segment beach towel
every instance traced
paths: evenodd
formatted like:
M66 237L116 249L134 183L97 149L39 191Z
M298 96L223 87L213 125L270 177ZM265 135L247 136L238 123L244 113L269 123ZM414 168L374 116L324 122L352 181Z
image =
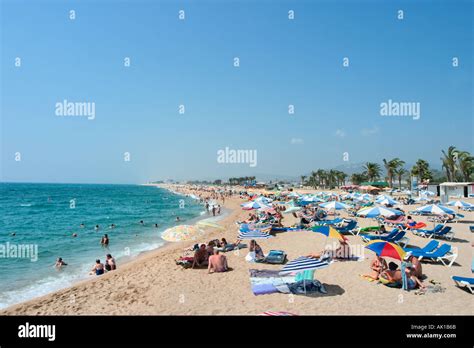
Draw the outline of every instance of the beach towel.
M255 295L261 295L275 293L279 292L277 288L271 284L256 284L252 285L252 291L254 294Z
M260 295L274 293L278 292L287 294L290 293L287 283L292 283L294 280L292 276L280 276L279 271L267 270L262 270L252 269L249 270L250 276L251 288L254 295Z

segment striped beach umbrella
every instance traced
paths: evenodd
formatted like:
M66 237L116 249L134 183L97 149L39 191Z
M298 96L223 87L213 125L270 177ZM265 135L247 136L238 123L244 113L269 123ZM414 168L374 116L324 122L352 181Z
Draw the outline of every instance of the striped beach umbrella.
M357 212L357 216L365 217L370 218L381 216L387 217L397 215L402 215L403 213L401 211L384 207L380 206L378 207L371 207L362 209Z
M329 267L329 261L321 261L317 259L311 258L304 256L302 256L287 263L282 269L279 273L289 273L296 272L298 273L307 270L314 270Z
M203 236L205 232L195 226L187 225L180 225L168 229L163 232L161 236L164 240L172 242L176 242L194 240Z
M329 225L326 225L322 226L315 226L310 229L314 232L320 233L328 237L337 238L335 239L344 240L346 239L333 227Z
M375 240L368 243L365 247L366 248L374 252L381 257L388 257L396 259L401 260L405 257L405 251L397 244L381 240Z
M298 315L289 312L281 311L266 311L259 315L262 316L296 316Z
M336 201L329 201L331 202L323 203L319 204L320 207L330 210L332 209L334 210L349 209L350 207L349 205Z
M426 205L416 209L416 211L428 214L442 215L447 214L455 214L455 211L447 207L440 205L434 204L430 204L432 205Z
M241 204L242 209L245 210L254 210L259 209L270 208L272 207L261 202L255 201L251 201L246 203Z
M461 208L474 207L474 205L470 203L458 200L456 201L451 201L447 203L447 205L452 206L460 207Z
M267 239L273 237L267 233L265 233L259 230L252 230L246 231L240 230L239 232L238 239L242 240L247 239Z

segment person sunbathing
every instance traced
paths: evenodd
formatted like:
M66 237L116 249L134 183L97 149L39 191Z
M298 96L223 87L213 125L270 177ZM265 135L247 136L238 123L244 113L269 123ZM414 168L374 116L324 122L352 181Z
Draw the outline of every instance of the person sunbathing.
M408 216L407 219L406 225L410 226L411 227L415 226L418 223L414 220L413 220L411 216Z
M195 251L193 259L193 263L192 268L199 267L207 266L208 264L208 257L209 255L206 249L206 245L205 244L201 244L198 250Z
M418 288L423 289L427 288L426 287L419 278L415 275L415 269L410 267L405 270L405 271L407 278L407 289L410 290Z
M389 283L401 284L402 280L402 274L400 270L398 270L398 265L393 262L389 262L388 269L381 273L379 280L386 280L388 284Z
M406 256L405 259L405 261L412 265L411 266L410 268L412 269L413 273L416 277L421 278L423 273L422 272L422 266L420 261L409 252Z
M307 257L312 258L318 259L320 260L324 258L344 259L348 259L352 257L349 243L348 242L347 238L346 237L343 241L339 241L339 246L335 249L325 249L322 251L318 253L314 253L307 255Z
M377 255L376 255L374 259L371 262L370 267L372 271L370 274L362 275L365 277L370 278L375 280L379 280L380 274L388 268L386 261L381 257Z
M208 273L219 272L225 272L228 270L227 259L225 255L220 254L218 250L216 250L213 255L210 256L208 262Z

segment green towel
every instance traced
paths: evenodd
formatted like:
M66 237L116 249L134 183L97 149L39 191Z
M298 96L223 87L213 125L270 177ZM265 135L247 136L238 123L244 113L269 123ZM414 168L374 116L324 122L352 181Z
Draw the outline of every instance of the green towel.
M305 271L297 273L295 277L295 282L302 281L313 281L314 279L314 274L315 270L305 270Z

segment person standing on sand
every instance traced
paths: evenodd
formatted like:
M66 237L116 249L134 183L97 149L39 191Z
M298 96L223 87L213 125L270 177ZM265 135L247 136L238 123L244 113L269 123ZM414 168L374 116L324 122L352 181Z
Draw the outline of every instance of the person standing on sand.
M219 272L226 272L228 269L227 260L226 256L221 254L218 250L215 250L213 255L210 256L208 262L208 273Z
M214 217L216 214L216 208L214 205L212 208L212 213Z

